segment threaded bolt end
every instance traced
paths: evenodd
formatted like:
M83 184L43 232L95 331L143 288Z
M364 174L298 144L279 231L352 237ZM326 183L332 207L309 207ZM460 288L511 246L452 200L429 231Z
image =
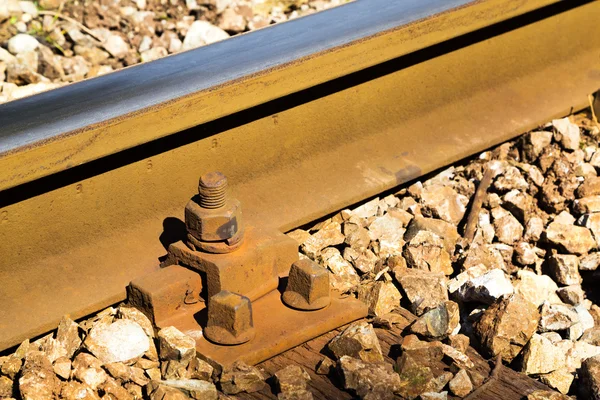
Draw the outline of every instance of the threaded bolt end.
M200 200L200 206L204 208L211 209L219 208L225 205L227 198L227 179L221 172L209 172L209 173L202 175L199 181L199 186L198 188Z

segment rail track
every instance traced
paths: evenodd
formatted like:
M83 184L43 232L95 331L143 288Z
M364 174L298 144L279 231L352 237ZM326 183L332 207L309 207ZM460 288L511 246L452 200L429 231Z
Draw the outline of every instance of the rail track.
M527 2L504 0L470 1L361 1L271 27L0 106L0 350L54 329L65 313L76 319L126 299L128 283L158 274L172 245L186 238L183 210L203 173L218 170L227 175L231 194L243 204L245 226L252 230L286 232L388 190L521 134L551 119L588 107L590 97L600 86L598 2L537 0ZM281 351L356 319L351 315L309 332L281 345Z

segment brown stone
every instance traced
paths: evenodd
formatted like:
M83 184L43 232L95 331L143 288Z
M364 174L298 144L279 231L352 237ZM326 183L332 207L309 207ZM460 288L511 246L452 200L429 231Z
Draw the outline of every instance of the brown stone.
M214 384L203 380L185 379L183 380L166 380L159 382L164 386L176 389L182 392L191 399L200 400L217 400L219 396L216 388Z
M108 379L108 375L101 367L101 362L91 355L84 353L80 353L73 362L73 366L72 377L73 377L95 390Z
M431 232L425 231L420 231L408 241L403 253L408 265L413 268L434 272L441 272L447 275L451 275L453 271L451 263L450 254L445 250L443 240L437 235Z
M74 354L79 348L82 342L82 341L79 335L79 325L72 320L67 316L64 316L59 323L56 335L56 339L61 345L64 348L65 352L64 356L70 359L72 358Z
M158 332L160 359L178 361L186 365L196 355L196 344L194 339L182 333L176 328L171 326L162 329Z
M527 395L527 400L571 400L571 398L558 392L550 390L537 390Z
M596 355L583 361L580 372L580 386L579 384L580 393L585 399L596 400L600 399L600 356Z
M468 374L466 370L462 369L452 378L452 380L448 383L450 392L456 396L461 397L466 397L473 389L473 385Z
M435 308L429 310L417 319L410 327L410 332L432 339L439 339L447 336L455 329L459 321L459 312L458 305L452 301L447 301Z
M322 227L301 245L302 252L312 259L315 259L320 251L326 247L338 245L344 242L345 238L341 231L341 225L337 222L331 222Z
M393 399L395 393L400 393L402 384L400 377L393 369L392 365L385 363L369 363L347 356L343 356L338 360L337 367L343 380L344 388L354 391L359 398L364 399Z
M411 356L405 353L404 353L397 359L396 371L398 371L400 382L399 394L403 397L409 399L414 399L422 393L425 392L429 392L429 386L431 381L434 380L434 374L430 368L421 364Z
M555 254L549 258L548 263L550 272L555 281L563 285L577 285L582 283L582 279L579 273L579 260L577 256L571 255Z
M577 198L582 198L592 196L600 195L600 177L592 177L587 179L580 185L576 191Z
M104 391L105 396L109 395L111 399L122 400L134 400L134 397L119 383L116 380L109 377L99 388L103 393Z
M14 384L12 380L9 378L5 376L0 376L0 398L12 398L13 396L13 388Z
M157 381L152 381L146 386L146 390L149 395L150 400L189 400L189 397L181 391L175 388L164 385Z
M500 242L510 245L514 244L522 238L524 230L523 226L519 222L509 211L507 211L500 207L497 207L491 210L492 213L494 226L496 236Z
M70 378L71 370L71 361L69 358L65 357L61 357L54 361L53 365L53 369L56 375L64 379L68 379Z
M370 282L359 287L358 292L358 299L365 303L369 308L369 315L380 316L387 314L399 306L402 296L398 290L392 282L386 282L379 281L375 282Z
M584 227L566 224L558 222L553 222L546 228L546 237L548 241L559 248L564 250L568 253L579 254L584 254L597 247L594 239L590 230Z
M463 353L465 353L470 345L470 341L469 337L463 334L457 334L455 335L450 335L447 340L447 342L450 346Z
M122 363L109 363L104 365L104 367L109 373L112 377L122 382L133 382L137 384L143 386L150 382L146 377L143 369L133 366L128 366Z
M448 291L446 287L447 278L441 273L437 273L411 269L405 269L399 268L394 271L396 279L402 288L411 306L411 311L418 316L422 315L427 309L436 307L448 300Z
M416 217L409 223L403 239L408 242L414 238L420 231L428 231L438 236L443 240L445 249L449 254L453 254L456 244L460 238L456 226L441 220L432 218Z
M421 201L424 207L430 211L432 216L453 224L456 225L461 221L464 215L466 208L460 196L449 186L437 185L435 184L424 187L421 192Z
M522 349L536 331L540 315L535 305L528 301L518 294L514 294L500 299L493 304L486 310L478 321L474 325L475 331L481 343L484 353L491 356L501 355L504 361L510 362L520 353Z
M27 354L19 379L19 392L23 400L39 400L52 399L60 392L60 381L55 374L53 370L50 362L43 352L33 351Z
M574 200L573 205L573 211L578 214L586 214L591 213L600 212L600 195L593 195L595 196L590 196Z
M7 376L12 379L16 379L15 378L21 368L22 364L22 360L16 357L10 356L2 365L1 370L2 374Z
M348 356L361 359L366 362L383 362L383 356L379 341L372 326L364 321L360 321L354 323L348 327L329 342L328 348L338 360L343 356Z
M70 400L100 400L100 397L97 392L84 384L76 381L69 381L63 383L61 388L60 395L59 399Z
M214 370L210 364L203 360L195 356L190 362L187 369L188 370L189 378L192 379L210 381Z
M221 390L226 394L237 394L243 392L250 393L260 391L266 386L265 377L261 371L254 367L249 366L242 362L236 362L229 368L223 371L221 375L220 382Z
M278 371L274 374L278 392L278 399L312 399L312 395L307 388L307 382L311 380L311 379L307 372L301 367L294 365L290 365Z
M523 350L522 372L523 372L529 375L533 375L549 373L565 366L566 361L565 354L548 339L538 334L534 334Z

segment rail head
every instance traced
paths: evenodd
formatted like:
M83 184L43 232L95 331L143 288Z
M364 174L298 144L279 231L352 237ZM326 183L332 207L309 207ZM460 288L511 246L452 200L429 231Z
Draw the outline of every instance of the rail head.
M411 52L553 3L558 0L538 0L517 4L513 1L501 0L470 1L462 0L410 0L406 1L382 0L359 0L324 12L275 25L204 47L174 55L9 103L0 106L0 191L62 171L252 107L369 67Z

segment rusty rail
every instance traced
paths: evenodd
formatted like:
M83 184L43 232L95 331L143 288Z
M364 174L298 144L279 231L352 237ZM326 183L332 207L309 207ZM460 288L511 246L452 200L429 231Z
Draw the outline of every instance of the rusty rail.
M371 0L352 3L333 10L237 37L220 43L0 106L0 350L52 328L65 312L78 317L123 299L128 282L156 271L169 245L185 238L183 210L203 171L222 170L232 182L231 190L244 206L244 218L248 223L284 231L386 190L512 137L544 121L588 105L588 95L600 87L599 44L600 27L597 23L600 3L592 1L409 1Z

